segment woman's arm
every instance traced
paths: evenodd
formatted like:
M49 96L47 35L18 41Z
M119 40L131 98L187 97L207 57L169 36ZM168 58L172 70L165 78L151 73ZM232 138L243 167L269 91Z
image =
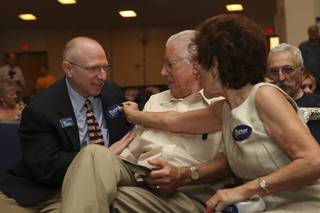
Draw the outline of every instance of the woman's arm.
M198 110L194 110L182 113L173 111L163 112L145 112L139 111L137 105L132 102L127 102L123 103L123 109L126 115L128 122L144 126L144 127L155 128L177 132L182 132L194 134L210 133L214 132L221 131L222 126L222 122L221 118L223 108L224 100L213 103L208 107Z
M270 193L275 192L288 190L300 187L308 184L320 178L320 150L319 146L307 128L299 118L297 114L281 92L274 88L270 87L263 87L257 92L256 104L259 116L262 121L269 136L292 161L292 162L269 175L262 178L267 182Z
M263 123L267 133L274 143L276 143L285 154L290 158L291 162L283 167L270 174L251 181L236 188L219 190L216 194L207 201L207 207L213 208L217 211L221 211L226 205L239 202L247 199L254 195L259 195L263 196L277 192L295 189L307 185L320 178L320 150L319 146L308 130L304 125L293 108L289 103L281 92L275 88L271 87L263 87L258 90L256 98L256 106L259 116Z
M261 177L260 182L263 180L267 183L267 190L271 193L295 189L307 185L320 178L320 148L316 141L313 137L310 132L300 119L294 109L281 92L275 88L265 86L267 87L262 87L257 91L256 102L256 106L259 116L263 123L267 133L274 143L276 143L285 154L290 158L291 162L278 170L264 177ZM264 194L267 192L261 188L258 184L259 180L255 180L247 183L247 190L252 191L251 194Z

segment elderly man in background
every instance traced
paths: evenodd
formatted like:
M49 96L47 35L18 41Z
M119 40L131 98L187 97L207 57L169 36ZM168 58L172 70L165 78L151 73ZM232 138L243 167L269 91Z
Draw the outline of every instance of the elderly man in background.
M199 185L191 187L177 187L175 180L178 170L173 170L171 165L189 168L188 178L196 181L200 175L193 165L202 162L207 162L217 157L220 151L220 145L221 133L197 135L174 133L156 129L151 129L138 126L135 140L121 153L120 157L98 146L89 146L80 152L69 168L63 184L62 197L62 212L92 212L103 213L111 211L120 212L203 212L205 202L216 188L220 188L221 184L211 185ZM210 101L204 98L201 90L202 86L199 76L199 71L194 68L189 50L189 45L195 35L195 31L187 30L171 36L167 41L163 66L161 73L167 80L169 90L153 95L145 106L144 110L161 112L171 110L182 112L207 107ZM151 169L151 173L146 173L144 177L137 176L136 169L132 164L127 163L121 159L129 160L134 164L142 165ZM159 173L167 174L159 177ZM216 101L222 97L211 100Z
M6 171L0 179L0 212L28 213L37 212L60 212L60 190L67 168L80 149L88 144L95 143L111 146L112 151L119 153L132 139L128 132L130 128L123 116L117 110L119 106L125 99L120 88L113 83L106 80L111 67L106 57L106 53L98 42L90 38L84 37L77 37L67 43L64 49L62 67L66 77L58 81L51 87L33 98L22 113L20 132L20 140L22 148L23 158L14 166Z
M320 96L316 94L304 93L301 88L302 82L302 78L304 71L304 65L302 56L300 50L296 47L288 44L282 43L277 46L270 51L268 59L269 77L273 83L277 85L281 88L293 98L299 107L320 107ZM320 143L320 120L309 120L307 124L313 136L314 136L318 143Z

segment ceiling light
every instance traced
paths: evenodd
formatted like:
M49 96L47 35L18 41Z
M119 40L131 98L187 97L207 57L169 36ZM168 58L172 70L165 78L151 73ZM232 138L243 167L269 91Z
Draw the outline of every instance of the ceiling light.
M128 17L136 17L137 15L135 11L131 10L126 10L122 11L119 11L119 14L123 17L127 18Z
M243 7L242 4L227 4L226 7L229 12L239 11L243 11Z
M77 3L76 0L57 0L62 4L76 4Z
M34 15L32 14L20 14L19 17L20 19L28 21L35 20L38 18Z

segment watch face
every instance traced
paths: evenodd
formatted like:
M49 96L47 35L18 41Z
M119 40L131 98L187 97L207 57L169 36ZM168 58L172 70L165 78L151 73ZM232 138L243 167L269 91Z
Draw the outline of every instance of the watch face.
M199 177L199 173L196 167L192 167L190 168L191 172L191 177L193 180L197 180Z

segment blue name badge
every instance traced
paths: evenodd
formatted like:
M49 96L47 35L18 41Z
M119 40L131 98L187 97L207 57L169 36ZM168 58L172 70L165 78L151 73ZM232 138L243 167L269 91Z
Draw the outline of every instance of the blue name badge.
M236 126L233 130L232 134L234 139L237 141L242 141L250 137L250 136L252 132L252 128L250 126L242 124L243 125Z
M109 108L107 111L107 116L110 118L115 118L119 117L120 113L120 111L121 107L117 104L114 105L110 107Z
M60 123L62 128L66 128L69 127L74 126L74 123L71 117L67 118L64 118L59 120Z

